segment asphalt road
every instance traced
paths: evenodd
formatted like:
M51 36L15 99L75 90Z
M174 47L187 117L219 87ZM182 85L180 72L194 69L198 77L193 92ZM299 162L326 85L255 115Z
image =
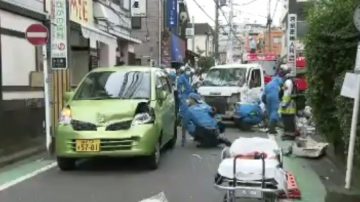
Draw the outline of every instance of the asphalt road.
M143 199L148 198L161 192L164 192L169 202L221 202L224 194L214 188L213 183L215 173L220 160L220 154L221 148L209 149L200 149L196 148L194 142L188 141L186 146L183 148L178 145L175 149L164 153L161 160L161 165L159 169L154 171L148 171L142 168L142 162L136 159L107 159L86 161L81 164L78 170L71 172L62 172L56 167L0 192L0 202L138 202ZM241 136L255 135L242 133L238 129L230 128L225 135L231 139Z

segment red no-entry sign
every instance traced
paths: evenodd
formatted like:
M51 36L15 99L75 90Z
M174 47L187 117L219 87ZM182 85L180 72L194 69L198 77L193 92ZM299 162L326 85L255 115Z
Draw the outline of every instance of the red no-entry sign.
M32 44L36 46L39 46L47 44L47 43L49 36L48 37L49 33L48 30L44 25L40 24L33 24L29 26L26 31L26 37L28 41Z

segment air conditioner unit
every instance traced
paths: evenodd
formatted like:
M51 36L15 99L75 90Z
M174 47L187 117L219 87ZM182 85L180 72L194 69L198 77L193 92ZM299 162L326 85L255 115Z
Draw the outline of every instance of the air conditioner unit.
M185 33L186 31L186 36L194 36L195 35L194 30L193 28L186 28L186 29Z

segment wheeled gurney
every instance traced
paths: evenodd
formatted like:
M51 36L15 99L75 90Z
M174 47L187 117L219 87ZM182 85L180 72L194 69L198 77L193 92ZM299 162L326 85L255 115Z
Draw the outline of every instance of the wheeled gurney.
M282 156L281 149L279 148L274 140L263 138L239 138L233 142L230 148L225 148L222 152L221 159L215 179L215 188L226 191L224 202L234 202L238 199L244 198L263 199L270 202L277 201L277 199L280 194L287 193L287 173L282 168Z

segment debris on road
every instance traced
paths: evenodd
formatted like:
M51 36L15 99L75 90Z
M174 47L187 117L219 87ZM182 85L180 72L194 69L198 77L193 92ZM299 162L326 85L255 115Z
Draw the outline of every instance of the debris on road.
M292 147L292 154L299 157L317 158L319 157L326 153L326 150L329 144L327 143L318 142L314 140L310 137L309 136L305 138L298 138L295 143Z
M145 199L139 202L168 202L168 201L164 193L162 192L156 195L151 197L152 198Z

